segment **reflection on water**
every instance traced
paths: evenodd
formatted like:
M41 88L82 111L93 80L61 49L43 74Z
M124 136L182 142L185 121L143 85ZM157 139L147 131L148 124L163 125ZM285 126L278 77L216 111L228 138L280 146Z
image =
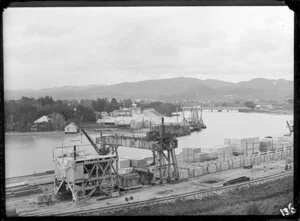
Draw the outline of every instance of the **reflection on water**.
M294 119L292 115L272 115L268 114L225 112L203 112L203 119L208 128L199 132L195 132L188 136L178 138L178 147L175 153L180 153L183 147L209 147L223 144L224 138L258 137L262 138L266 136L281 136L289 131L286 127L286 120ZM5 135L5 165L6 177L11 177L29 174L36 172L41 172L53 169L53 163L52 158L53 154L52 149L54 147L69 146L83 144L89 144L87 139L79 134L75 135L66 135L62 132L43 132L39 133L25 133L9 134ZM151 151L131 148L119 147L119 156L125 158L152 157ZM89 153L96 153L91 146L76 148L79 150L85 150ZM88 133L94 138L100 134L93 132ZM60 149L55 151L62 151Z

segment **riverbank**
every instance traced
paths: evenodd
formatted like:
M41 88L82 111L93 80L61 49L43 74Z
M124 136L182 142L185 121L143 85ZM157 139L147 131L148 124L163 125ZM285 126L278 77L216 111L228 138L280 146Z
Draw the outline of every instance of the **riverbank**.
M34 131L30 132L22 132L12 131L8 131L10 132L5 132L5 135L13 136L32 135L30 136L41 135L63 135L64 133L64 131L45 131L35 132L37 131L33 132Z
M245 108L241 108L237 111L243 113L259 113L266 114L283 115L293 115L293 110L273 110L275 111L269 110L260 110Z
M60 135L65 135L65 132L63 131L52 131L28 132L21 132L11 131L9 132L5 132L5 135L12 136L27 136L25 135L35 136L44 135L42 136L53 135L57 135L62 136ZM111 128L107 127L103 128L97 127L99 128L85 128L86 131L93 132L98 132L102 131L107 132L120 132L137 133L146 132L150 130L148 129L133 130L118 128ZM68 136L72 136L73 135L75 136L76 134L68 134ZM76 133L78 134L77 135L81 133Z

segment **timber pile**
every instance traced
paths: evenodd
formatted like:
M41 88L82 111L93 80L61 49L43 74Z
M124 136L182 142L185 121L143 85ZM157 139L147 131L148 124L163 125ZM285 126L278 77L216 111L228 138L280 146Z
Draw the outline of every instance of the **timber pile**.
M147 166L147 160L145 159L130 159L130 166L136 168L146 168Z
M225 138L224 140L224 144L229 146L232 147L232 151L234 155L253 154L251 153L259 152L260 143L259 138L260 137L253 137L251 138L240 138L236 139L230 138Z
M202 149L198 148L188 147L190 148L182 148L183 160L185 162L198 162L196 161L200 159L198 158L197 160L197 155L195 158L195 154L198 153L200 153Z
M279 150L287 147L293 145L293 144L289 137L274 137L270 138L265 138L260 141L260 150L261 152L265 152L275 150Z
M37 185L30 185L26 183L22 182L24 183L20 183L19 185L9 186L6 187L6 197L14 197L28 195L36 193L40 193L42 192L41 188Z

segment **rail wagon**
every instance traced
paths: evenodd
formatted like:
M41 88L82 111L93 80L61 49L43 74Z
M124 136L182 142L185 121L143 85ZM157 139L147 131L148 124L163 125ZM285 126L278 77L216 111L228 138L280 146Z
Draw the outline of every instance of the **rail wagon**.
M230 185L242 182L245 182L250 180L250 178L246 176L243 176L241 177L227 181L228 182L223 183L223 187L224 186Z

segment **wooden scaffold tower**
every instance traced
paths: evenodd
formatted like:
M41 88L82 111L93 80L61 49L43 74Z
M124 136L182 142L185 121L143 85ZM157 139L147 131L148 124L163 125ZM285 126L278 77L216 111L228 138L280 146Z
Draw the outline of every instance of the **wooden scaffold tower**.
M55 170L55 178L54 185L55 195L61 198L65 198L72 197L73 201L78 201L90 198L92 196L111 196L119 192L118 158L117 152L110 149L102 149L98 147L86 133L84 130L82 130L99 155L80 155L80 151L76 151L76 146L74 146L74 151L55 158L54 160Z

